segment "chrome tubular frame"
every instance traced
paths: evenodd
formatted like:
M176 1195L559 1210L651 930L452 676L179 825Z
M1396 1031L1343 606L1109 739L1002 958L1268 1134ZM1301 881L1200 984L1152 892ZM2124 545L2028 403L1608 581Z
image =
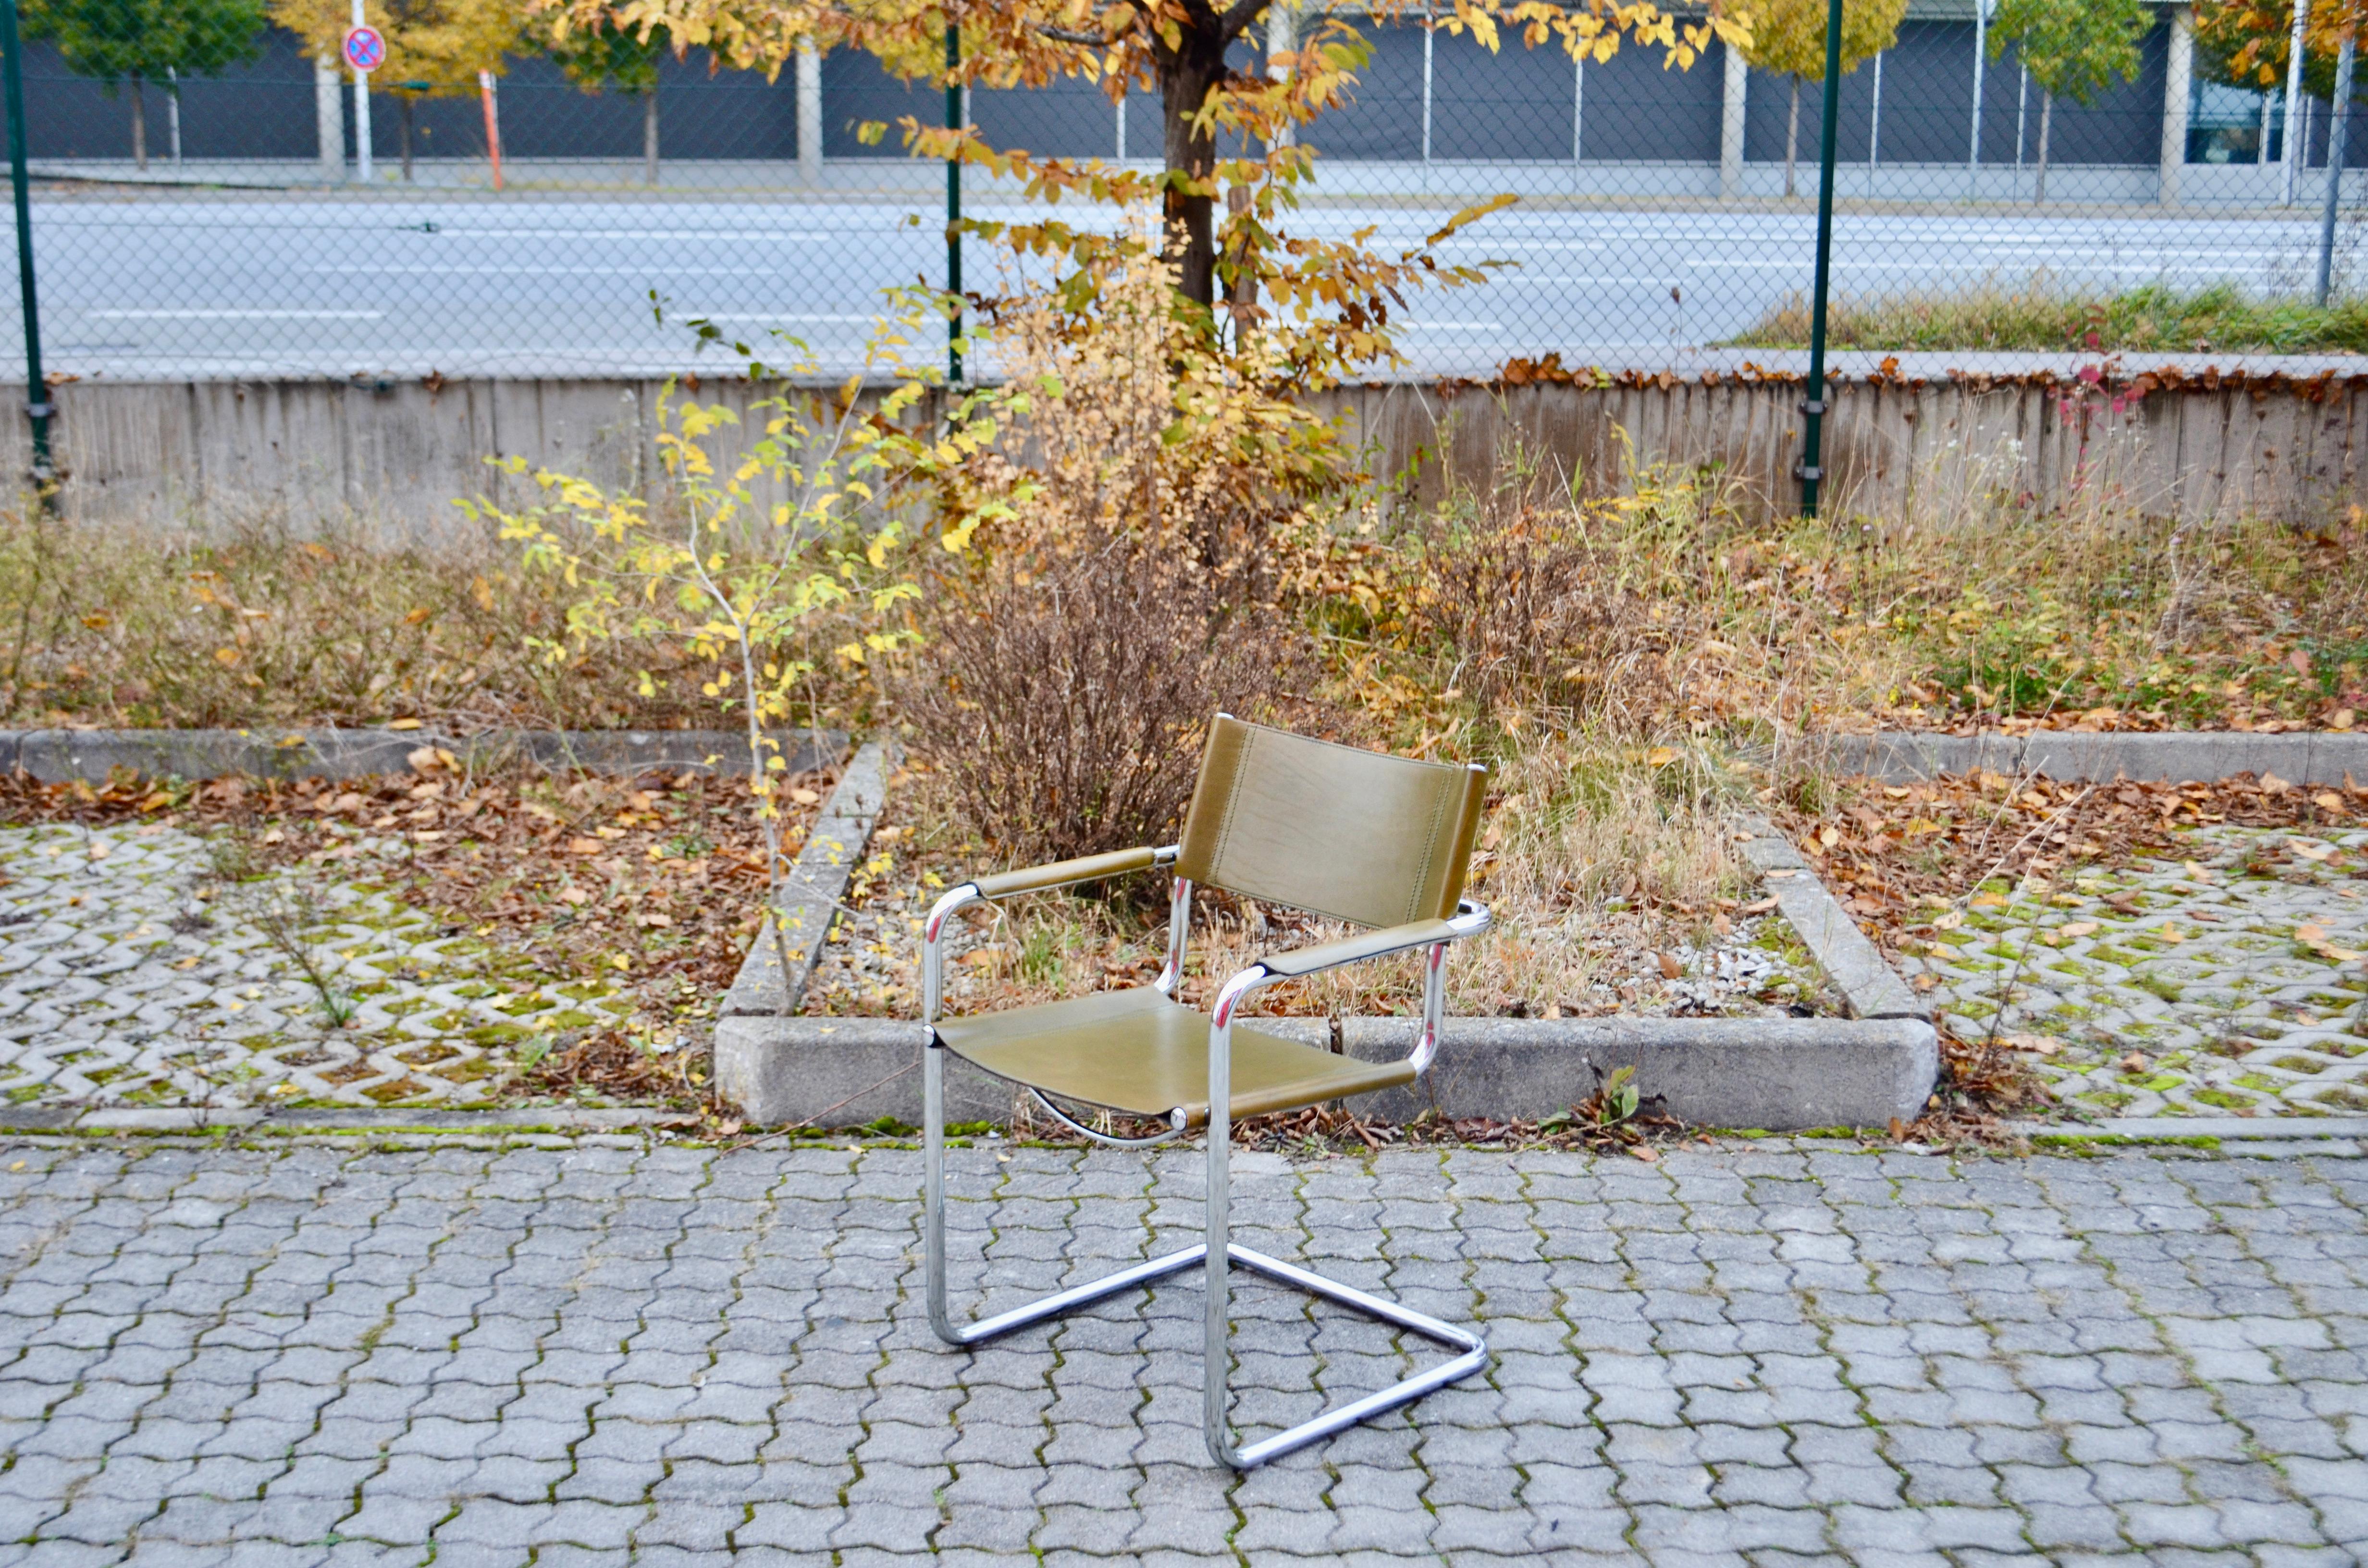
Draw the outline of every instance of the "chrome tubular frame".
M1239 1470L1251 1468L1402 1405L1481 1369L1488 1360L1486 1343L1479 1335L1229 1242L1230 1034L1234 1016L1244 997L1279 977L1255 963L1228 981L1212 1009L1210 1040L1205 1244L1200 1249L1206 1278L1203 1365L1204 1435L1208 1451L1218 1463ZM1447 1363L1253 1443L1235 1446L1230 1421L1229 1352L1230 1271L1234 1264L1393 1324L1461 1352ZM1442 967L1443 942L1428 949L1427 996ZM1422 1043L1436 1051L1437 1027L1427 1017ZM1483 910L1476 930L1487 923Z
M950 1346L973 1346L1190 1268L1205 1266L1204 1436L1209 1453L1221 1465L1246 1470L1406 1403L1482 1369L1488 1358L1482 1336L1229 1241L1230 1036L1234 1017L1246 996L1280 977L1257 963L1231 978L1215 1001L1210 1028L1206 1240L986 1319L958 1326L949 1311L945 1245L944 1138L944 1051L934 1031L942 1006L941 937L949 917L985 896L972 883L951 890L933 905L924 928L925 1293L932 1330ZM1229 1348L1230 1272L1235 1265L1422 1336L1458 1354L1440 1366L1250 1444L1235 1446L1230 1423ZM1425 946L1424 1009L1420 1034L1409 1060L1419 1075L1437 1056L1444 1011L1445 940ZM1182 975L1189 926L1190 883L1177 877L1171 890L1168 960L1156 984L1168 993ZM1074 1130L1102 1143L1138 1148L1165 1142L1187 1130L1179 1111L1171 1132L1148 1140L1118 1140L1084 1126L1038 1095L1043 1108ZM1450 941L1487 928L1489 912L1467 901L1460 905Z
M1155 988L1172 997L1183 973L1188 952L1192 882L1188 879L1180 876L1174 879L1171 885L1167 953L1162 971L1153 983Z

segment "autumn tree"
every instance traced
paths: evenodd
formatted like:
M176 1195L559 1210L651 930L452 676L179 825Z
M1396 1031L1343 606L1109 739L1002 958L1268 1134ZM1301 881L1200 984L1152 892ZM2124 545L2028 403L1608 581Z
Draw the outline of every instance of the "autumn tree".
M947 82L942 43L949 22L959 24L962 59L950 79L963 86L1039 86L1064 77L1096 81L1113 100L1134 91L1156 91L1162 107L1164 167L1157 175L988 146L971 127L952 133L907 119L906 142L918 156L956 158L1022 180L1032 196L1053 200L1065 192L1117 203L1157 202L1182 296L1212 308L1222 274L1253 273L1271 301L1337 307L1349 350L1372 333L1395 291L1449 273L1423 252L1389 262L1351 244L1279 236L1272 225L1313 165L1295 130L1342 101L1371 50L1345 14L1326 8L1264 30L1264 60L1247 70L1230 64L1227 51L1269 19L1269 0L962 0L952 6L921 0L529 0L567 28L611 22L642 33L663 27L677 50L706 47L726 66L778 73L800 49L865 48L899 73ZM1554 44L1576 58L1609 59L1625 40L1663 49L1668 64L1689 68L1714 36L1741 43L1749 33L1730 7L1683 21L1646 0L1457 0L1428 6L1419 0L1370 0L1358 19L1378 28L1410 14L1434 17L1438 30L1472 36L1493 51L1508 31L1528 47ZM1023 245L1091 248L1094 236L1047 223L1006 232ZM1252 192L1228 213L1221 247L1214 210L1225 186ZM1221 142L1243 147L1240 156L1219 160Z
M1987 48L1995 60L2012 43L2021 62L2043 94L2033 204L2045 201L2054 101L2061 95L2086 108L2112 85L2135 75L2140 67L2139 43L2153 23L2146 0L2001 0L1990 24Z
M672 47L663 26L642 32L602 17L589 24L554 32L547 19L538 24L546 51L578 89L596 95L612 87L642 106L644 183L654 186L659 182L659 150L658 62Z
M23 36L52 42L70 70L99 80L108 96L128 88L134 161L141 170L148 167L144 85L151 82L169 82L176 92L181 77L214 74L256 56L266 19L263 0L22 0Z
M1794 196L1803 82L1823 83L1827 53L1827 31L1829 9L1827 0L1754 0L1750 14L1751 42L1744 52L1753 67L1790 78L1790 92L1784 165L1784 196ZM1907 0L1844 0L1841 43L1841 71L1850 74L1865 61L1895 46Z
M391 93L399 104L401 174L406 184L413 179L416 104L422 97L470 96L479 92L479 72L505 73L508 55L524 48L526 18L519 0L366 0L365 17L387 40L387 61L373 76L372 91ZM310 50L334 59L352 15L348 0L272 0L272 19L303 39Z

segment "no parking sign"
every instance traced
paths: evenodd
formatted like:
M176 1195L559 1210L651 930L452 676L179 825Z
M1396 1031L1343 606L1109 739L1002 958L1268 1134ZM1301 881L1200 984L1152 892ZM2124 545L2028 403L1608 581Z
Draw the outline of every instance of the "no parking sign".
M365 74L373 72L385 62L387 50L383 36L375 28L367 25L358 25L347 31L342 40L342 53L345 61L355 73Z

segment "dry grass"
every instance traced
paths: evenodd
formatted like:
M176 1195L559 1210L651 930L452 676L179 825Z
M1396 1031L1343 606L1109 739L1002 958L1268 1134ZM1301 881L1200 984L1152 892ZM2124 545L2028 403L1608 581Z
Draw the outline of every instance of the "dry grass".
M0 513L0 723L171 727L379 723L404 718L431 719L463 730L503 724L539 728L709 727L719 722L715 702L700 692L712 666L663 639L619 645L553 664L529 641L558 637L564 615L556 579L520 572L514 553L453 518L432 546L409 543L358 523L330 521L300 529L285 517L259 517L214 533L161 533L145 527L75 523L21 507ZM818 708L847 701L848 688L824 685Z
M2108 352L2368 352L2368 300L2343 297L2324 309L2301 297L2257 300L2226 284L2188 293L2157 284L2110 294L2067 287L2043 270L2016 285L1995 278L1949 292L1897 292L1837 297L1828 305L1827 341L1831 347L1889 350L2100 350ZM1796 293L1770 310L1732 345L1759 347L1806 347L1812 324L1807 301Z

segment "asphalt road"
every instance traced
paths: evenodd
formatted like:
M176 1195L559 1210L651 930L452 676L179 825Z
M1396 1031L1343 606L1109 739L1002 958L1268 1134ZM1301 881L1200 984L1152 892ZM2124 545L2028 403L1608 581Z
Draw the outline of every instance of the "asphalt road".
M131 379L290 374L565 374L675 370L695 363L682 319L705 315L734 335L792 334L835 373L857 365L885 287L943 278L941 217L887 205L562 197L375 199L277 195L248 199L41 194L33 208L47 366L54 371ZM1452 259L1518 262L1488 285L1410 301L1403 341L1418 371L1484 372L1511 356L1559 352L1567 362L1635 362L1732 337L1811 279L1815 221L1805 214L1690 210L1653 212L1519 209L1493 215L1444 247ZM1963 214L1844 216L1838 222L1834 287L1845 294L2021 282L2041 271L2061 284L2112 288L2158 279L2188 288L2226 279L2256 290L2294 290L2309 280L2317 231L2313 220L2025 215L1990 210ZM1321 209L1296 215L1300 231L1338 236L1370 224L1382 246L1412 245L1440 215L1430 210ZM973 241L967 262L972 288L995 286L987 247ZM10 370L21 358L20 321L12 310L0 331ZM651 290L667 301L669 322L653 319Z

